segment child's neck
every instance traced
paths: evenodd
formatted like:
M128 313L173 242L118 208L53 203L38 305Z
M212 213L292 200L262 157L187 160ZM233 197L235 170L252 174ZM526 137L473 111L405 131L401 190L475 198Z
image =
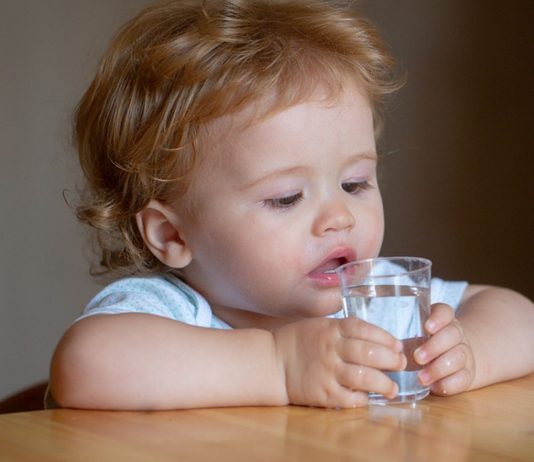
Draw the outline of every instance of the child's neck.
M271 331L282 326L294 321L294 320L273 317L253 312L232 308L217 306L212 306L212 310L214 314L233 328L256 328L269 330Z

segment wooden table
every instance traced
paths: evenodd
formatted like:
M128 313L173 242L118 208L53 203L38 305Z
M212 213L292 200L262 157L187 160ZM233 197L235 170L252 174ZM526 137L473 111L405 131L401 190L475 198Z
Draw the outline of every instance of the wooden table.
M527 377L449 398L429 397L413 407L405 406L372 407L353 410L330 410L299 407L209 409L161 412L115 412L59 410L0 415L0 460L29 461L205 461L325 461L414 461L437 462L480 461L534 461L534 374Z

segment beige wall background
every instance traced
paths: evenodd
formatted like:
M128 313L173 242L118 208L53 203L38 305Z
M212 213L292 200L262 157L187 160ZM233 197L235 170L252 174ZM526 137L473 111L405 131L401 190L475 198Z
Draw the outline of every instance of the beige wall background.
M64 189L74 191L79 180L79 172L70 142L70 119L73 109L92 76L97 61L107 42L118 26L148 1L137 0L0 0L0 237L0 398L14 391L47 378L49 361L56 343L98 287L88 275L86 236L62 197Z
M531 0L468 2L460 0L363 0L358 2L383 32L408 76L408 84L394 100L383 145L382 183L387 219L387 230L383 254L412 254L430 257L434 262L434 274L444 277L509 286L533 296L533 201L532 56L531 20L533 11ZM116 27L149 1L135 0L0 0L0 237L0 398L28 385L47 379L49 360L58 339L98 288L88 275L86 237L62 197L63 190L75 190L80 175L70 143L70 117L75 104L91 78L96 62Z

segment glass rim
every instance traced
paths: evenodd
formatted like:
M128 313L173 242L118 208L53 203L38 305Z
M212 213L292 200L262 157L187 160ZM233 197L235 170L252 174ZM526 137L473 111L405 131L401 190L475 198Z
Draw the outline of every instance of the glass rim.
M369 264L371 262L387 261L392 262L396 260L413 261L418 261L422 263L422 267L412 270L402 269L404 270L396 273L388 273L368 276L374 278L388 278L401 276L429 270L432 266L432 262L429 258L410 256L392 256L390 257L381 257L369 258L361 260L353 260L337 267L334 270L340 277L345 269L352 266Z

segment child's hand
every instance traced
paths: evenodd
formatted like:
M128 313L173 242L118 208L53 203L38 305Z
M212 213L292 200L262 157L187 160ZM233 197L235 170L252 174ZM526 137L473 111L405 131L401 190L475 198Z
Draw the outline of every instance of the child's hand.
M407 359L401 352L402 344L384 330L355 318L341 319L342 320L318 318L294 323L284 326L273 333L278 356L284 368L288 403L333 408L346 408L366 405L368 391L378 392L390 398L394 397L398 391L397 385L380 370L400 370L406 367Z
M474 379L475 369L473 351L464 334L464 330L459 320L455 318L454 311L450 306L438 303L432 306L432 314L425 324L425 328L431 337L427 342L415 351L414 356L417 363L427 366L418 373L420 382L424 385L430 385L432 393L439 395L450 395L462 392L468 389Z

